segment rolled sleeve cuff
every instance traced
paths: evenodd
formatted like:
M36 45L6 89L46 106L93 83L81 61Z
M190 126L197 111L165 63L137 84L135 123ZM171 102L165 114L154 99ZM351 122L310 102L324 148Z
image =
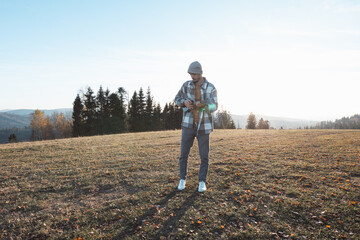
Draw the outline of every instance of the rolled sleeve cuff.
M217 107L216 104L208 103L210 104L206 104L205 109L208 113L212 113L216 111Z

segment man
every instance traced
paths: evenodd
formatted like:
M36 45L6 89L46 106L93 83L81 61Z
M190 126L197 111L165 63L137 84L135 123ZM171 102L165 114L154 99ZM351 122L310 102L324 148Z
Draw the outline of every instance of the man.
M209 164L209 135L213 130L214 125L213 120L212 113L216 111L218 107L217 94L216 88L204 77L202 75L203 71L199 62L195 61L189 65L188 73L191 75L192 80L185 82L182 86L175 98L175 102L178 106L183 107L182 132L181 145L181 153L179 161L180 173L180 181L178 187L179 190L184 190L186 182L188 156L196 136L198 142L199 150L201 161L199 172L199 186L198 191L202 192L206 191L206 181Z

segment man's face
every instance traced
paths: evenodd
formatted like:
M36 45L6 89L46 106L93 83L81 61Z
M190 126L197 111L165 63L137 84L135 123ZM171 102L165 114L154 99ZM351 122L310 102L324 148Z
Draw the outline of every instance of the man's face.
M198 74L190 73L192 79L194 83L196 83L202 79L202 74Z

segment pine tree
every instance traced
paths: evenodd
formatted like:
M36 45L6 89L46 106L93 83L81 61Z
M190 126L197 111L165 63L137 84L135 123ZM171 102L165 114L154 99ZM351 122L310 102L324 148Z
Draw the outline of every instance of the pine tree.
M174 104L170 102L168 105L168 109L169 108L167 122L168 120L168 127L169 125L168 129L173 130L175 129L175 121L176 123L175 111Z
M10 143L17 143L18 141L17 137L15 133L13 133L9 136L8 141Z
M161 115L163 130L169 130L170 128L170 123L169 108L168 103L166 103L163 110Z
M108 87L104 93L104 103L102 115L103 127L102 125L103 133L104 134L108 134L112 133L111 128L110 111L110 92Z
M257 128L258 129L264 129L264 119L262 118L261 117L258 123Z
M128 120L129 128L130 132L138 132L140 128L139 129L140 117L140 108L139 99L136 91L135 91L132 98L131 99L129 104L128 115Z
M110 114L109 129L110 133L121 133L126 132L125 113L125 111L122 105L122 103L118 94L114 93L112 93L109 98L110 100L109 108Z
M73 111L72 115L73 123L72 136L75 137L81 136L83 133L83 122L84 124L83 115L83 109L84 107L81 101L79 94L78 93L73 104Z
M101 85L100 87L96 97L96 122L95 124L96 134L104 134L105 132L106 117L105 110L106 103L105 94Z
M123 125L122 129L124 129L120 132L127 132L128 130L127 118L126 111L127 103L126 105L125 100L128 95L124 88L119 86L118 91L120 102L120 107L119 116L121 120Z
M229 129L236 129L235 123L234 122L232 118L230 124Z
M247 124L246 129L255 129L256 127L256 119L255 115L251 112L249 115L248 119L247 120Z
M94 135L98 133L96 129L96 103L94 93L90 87L89 87L87 91L84 95L84 105L85 107L83 112L84 120L84 135Z
M139 116L137 125L138 131L142 132L146 130L146 126L145 119L146 118L145 113L145 108L146 104L145 100L145 96L142 88L140 88L138 96L139 112Z
M217 112L215 122L215 128L220 129L234 129L236 128L233 120L230 113L227 111L222 109Z
M264 129L270 129L270 122L267 120L265 120L264 125Z
M258 123L257 128L258 129L268 129L270 128L270 124L268 120L263 120L265 119L261 118Z
M125 99L127 95L127 93L123 87L119 87L118 90L119 97L121 102L121 105L124 109L124 114L125 112L126 107L125 100Z
M104 115L107 117L105 118L109 118L110 116L110 108L109 110L110 104L110 91L107 87L107 89L104 94L104 101L105 99L104 103L105 101L104 108Z
M145 128L146 131L150 131L154 130L153 112L154 112L153 102L153 98L151 95L150 87L148 87L147 92L146 99L146 103L144 116Z
M154 108L153 119L154 129L152 130L158 131L163 129L161 108L160 104L158 103L156 107Z
M105 111L105 107L106 103L105 94L101 85L97 94L96 100L97 112L101 114L102 115L103 115Z

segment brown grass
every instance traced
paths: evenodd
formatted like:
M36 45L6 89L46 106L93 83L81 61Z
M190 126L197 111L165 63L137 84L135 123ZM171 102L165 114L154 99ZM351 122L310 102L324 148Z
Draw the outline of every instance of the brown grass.
M178 182L178 161L181 131L138 133L0 145L0 239L82 239L137 239L141 238L170 239L220 239L356 239L360 233L360 171L359 167L360 151L360 131L320 130L218 130L211 134L211 162L207 185L208 191L202 194L197 192L197 175L199 164L197 145L193 147L189 160L189 171L186 189L180 192L176 189Z

